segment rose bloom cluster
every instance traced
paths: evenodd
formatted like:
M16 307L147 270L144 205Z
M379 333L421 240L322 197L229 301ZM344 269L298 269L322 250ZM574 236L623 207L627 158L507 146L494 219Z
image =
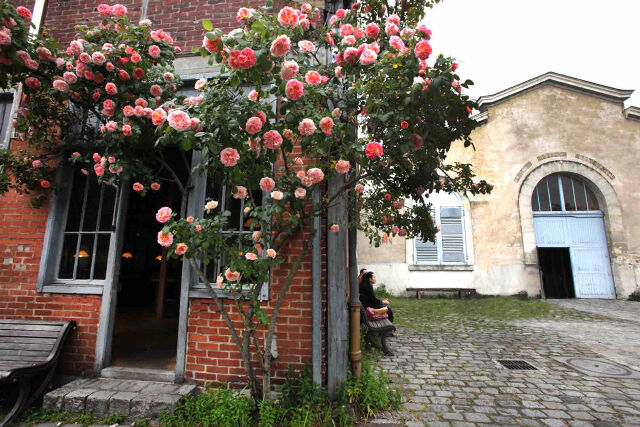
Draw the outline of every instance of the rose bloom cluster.
M16 56L16 41L26 36L28 26L32 15L29 9L19 5L15 10L16 19L12 16L3 14L0 24L0 65L4 65L9 66L13 64L12 58ZM37 61L34 61L29 58L29 63L24 63L28 68L32 69L36 68Z

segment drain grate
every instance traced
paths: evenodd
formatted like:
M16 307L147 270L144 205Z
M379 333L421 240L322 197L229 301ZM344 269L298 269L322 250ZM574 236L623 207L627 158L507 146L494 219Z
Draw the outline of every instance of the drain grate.
M537 370L537 368L527 362L523 360L510 360L502 359L497 361L506 368L512 370Z

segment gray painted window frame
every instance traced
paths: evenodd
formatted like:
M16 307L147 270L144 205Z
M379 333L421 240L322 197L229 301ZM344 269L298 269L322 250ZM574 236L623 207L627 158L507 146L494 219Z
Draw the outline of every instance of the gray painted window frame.
M6 116L7 123L7 128L3 136L0 132L0 149L8 149L10 145L10 142L14 128L11 124L11 119L13 118L18 107L20 98L16 96L17 92L13 89L0 91L0 99L11 99L11 103L6 103L12 105L9 109L4 111L3 117L0 117L0 120L4 121ZM6 113L8 111L8 116Z
M89 294L102 295L110 277L112 277L116 266L116 255L113 250L120 229L113 229L109 232L110 236L109 253L106 270L105 279L99 280L84 280L62 279L57 277L62 249L63 239L73 185L74 167L70 165L66 165L57 169L56 181L59 185L57 191L53 193L49 209L36 288L36 292L71 294ZM123 183L116 193L116 206L112 223L116 223L122 209L122 189L127 183ZM63 183L70 183L70 185L63 185Z

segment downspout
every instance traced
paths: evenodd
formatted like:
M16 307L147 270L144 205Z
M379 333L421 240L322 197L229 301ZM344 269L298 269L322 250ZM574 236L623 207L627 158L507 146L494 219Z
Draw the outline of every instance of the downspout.
M361 340L360 333L360 309L358 275L357 248L357 230L350 228L348 236L349 252L349 279L350 297L349 301L350 321L350 349L349 353L351 364L351 370L354 376L360 379L362 368L362 354L360 344ZM353 203L352 209L357 209ZM354 197L349 201L355 202Z
M321 216L319 212L315 215L313 222L313 227L314 233L312 249L312 375L314 383L322 385L322 292L321 288L322 270L321 241L322 234L321 225ZM312 202L314 206L318 206L320 202L320 190L317 185L313 190L312 195Z

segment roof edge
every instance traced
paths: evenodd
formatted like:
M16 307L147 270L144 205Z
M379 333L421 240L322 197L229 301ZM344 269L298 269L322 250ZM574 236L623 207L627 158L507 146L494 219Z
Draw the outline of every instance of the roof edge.
M640 121L640 107L632 106L630 106L624 110L624 114L626 119L632 119Z
M619 89L595 83L561 74L553 72L548 72L541 75L491 95L481 96L477 101L482 111L489 106L503 101L539 86L547 84L554 84L589 93L614 101L623 102L633 94L634 90L627 90Z

